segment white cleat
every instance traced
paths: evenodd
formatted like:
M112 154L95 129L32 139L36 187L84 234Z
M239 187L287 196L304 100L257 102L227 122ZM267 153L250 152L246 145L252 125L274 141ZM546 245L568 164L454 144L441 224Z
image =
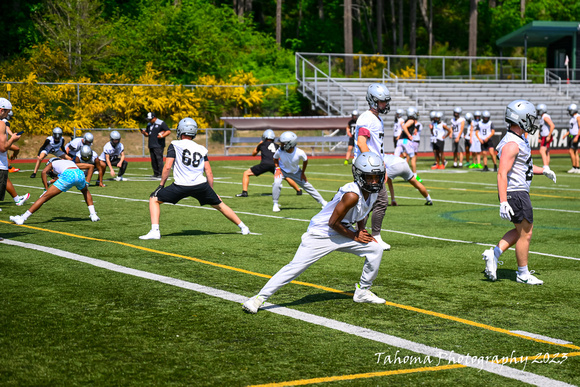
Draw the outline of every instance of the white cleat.
M391 246L387 243L383 241L380 235L376 235L378 236L373 236L377 242L383 249L383 250L388 251L391 249Z
M156 239L160 239L160 231L156 230L151 230L148 234L140 236L139 239L146 240Z
M126 179L121 176L117 176L113 179L116 181L126 181Z
M271 211L275 212L279 212L281 211L280 208L278 204L274 204L273 206L273 210Z
M242 235L246 235L250 234L250 229L247 227L243 227L241 230Z
M535 271L530 271L530 274L526 276L522 277L518 274L517 275L516 281L519 283L523 283L531 285L542 285L543 281L539 279L532 275Z
M90 214L90 218L92 222L96 222L100 220L100 219L96 213L92 214Z
M265 301L265 299L261 296L257 295L252 297L242 304L242 309L247 312L252 314L256 314L261 306Z
M15 224L20 225L24 224L24 220L21 215L17 215L15 216L10 216L10 220L15 223Z
M360 284L356 283L356 288L353 299L354 302L363 303L383 304L387 301L377 296L367 288L367 289L360 288Z
M14 203L18 206L22 206L30 197L31 196L30 193L25 193L27 194L17 197L17 201Z
M486 277L493 281L497 281L497 268L498 264L502 265L503 263L502 261L498 261L494 254L494 248L489 248L491 249L485 250L482 254L482 258L486 263L485 273Z
M572 173L570 174L575 173L576 173L576 169L575 168L571 168L571 169L566 172L568 173Z

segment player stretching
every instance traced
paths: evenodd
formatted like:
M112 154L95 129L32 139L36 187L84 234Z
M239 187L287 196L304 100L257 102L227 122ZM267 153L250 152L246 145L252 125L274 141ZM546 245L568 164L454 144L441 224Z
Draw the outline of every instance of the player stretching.
M342 186L329 204L311 219L308 229L302 237L302 241L292 261L276 273L258 293L243 304L243 310L255 314L264 302L283 286L294 280L311 265L323 257L334 251L348 252L366 258L360 280L355 286L354 301L367 303L384 304L385 300L377 296L369 290L378 273L383 253L383 249L365 229L367 216L378 197L378 193L384 185L385 169L383 160L377 155L371 152L366 152L359 155L353 164L352 170L354 181ZM357 231L352 227L357 224Z
M543 168L533 165L530 146L528 140L525 136L525 132L532 134L538 129L535 123L537 113L534 105L525 100L515 100L506 107L505 116L505 121L509 124L509 128L497 147L499 156L499 168L497 177L498 193L500 204L500 218L513 222L515 227L506 233L495 248L491 248L483 253L483 258L486 262L485 274L492 282L497 280L497 267L501 254L514 244L518 268L516 282L533 285L540 285L544 282L531 274L535 273L528 270L528 255L533 226L533 211L529 193L531 182L534 174L542 174L556 182L556 174L548 168Z

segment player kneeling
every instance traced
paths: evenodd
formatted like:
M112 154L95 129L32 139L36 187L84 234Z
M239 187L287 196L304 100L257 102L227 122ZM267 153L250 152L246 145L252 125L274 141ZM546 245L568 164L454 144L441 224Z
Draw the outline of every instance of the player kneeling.
M56 157L50 159L46 166L42 172L42 180L46 190L41 196L23 215L11 216L10 220L17 224L21 225L46 202L63 192L67 192L70 188L75 187L82 192L90 213L90 219L94 222L101 220L95 211L91 194L88 190L88 184L85 180L85 175L77 166L73 161L60 159ZM53 172L57 174L56 181L49 188L47 180L47 175Z
M380 156L372 152L366 152L359 155L353 164L353 171L354 181L341 187L332 200L316 215L311 219L308 229L302 237L302 241L292 261L275 274L260 291L257 295L247 300L243 305L243 310L250 313L256 313L262 304L280 288L294 280L311 265L323 257L334 251L348 252L366 258L360 280L355 286L354 302L384 304L385 300L377 296L369 290L378 273L383 254L383 249L371 235L365 229L367 217L378 197L378 193L384 185L385 173L385 164ZM357 224L357 231L352 227Z
M187 197L192 197L198 200L201 206L208 204L218 210L228 219L240 227L243 236L249 234L250 230L239 218L233 210L222 201L213 189L213 176L207 155L209 150L193 141L197 133L197 122L191 118L184 118L179 123L177 129L178 140L173 141L169 147L159 187L150 195L149 205L152 228L149 233L138 238L143 239L160 239L159 221L160 217L160 204L166 202L174 204ZM168 187L164 187L173 166L174 170L174 182Z

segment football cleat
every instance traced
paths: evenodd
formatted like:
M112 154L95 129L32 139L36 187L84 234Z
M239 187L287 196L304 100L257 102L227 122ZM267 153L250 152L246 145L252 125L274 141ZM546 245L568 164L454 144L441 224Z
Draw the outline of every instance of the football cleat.
M246 191L242 191L242 193L236 194L236 197L248 197L248 192Z
M329 203L325 201L321 202L323 203L320 203L322 207L323 208Z
M14 173L20 171L20 169L18 168L16 168L12 166L10 166L9 171L8 169L9 173Z
M379 235L375 236L372 237L377 241L377 243L384 249L382 250L389 251L391 248L391 246L382 240L381 236Z
M303 191L301 190L297 191L296 190L296 195L299 196L301 196L303 193Z
M160 239L160 231L158 230L151 230L148 234L140 236L139 239L146 240L156 239Z
M18 206L21 206L30 198L30 194L28 193L24 194L26 195L18 196L16 202L15 200L15 204Z
M571 169L566 172L568 173L572 173L570 174L575 173L576 173L576 169L575 168L571 168Z
M530 271L530 272L527 276L523 276L521 277L518 273L517 276L516 281L519 283L523 283L531 285L542 285L543 281L539 279L532 275L535 271Z
M252 297L242 304L242 309L247 312L252 314L256 314L261 305L265 302L265 299L261 296L257 295Z
M497 268L498 264L503 266L503 262L498 260L495 256L493 247L484 251L482 254L482 258L486 263L485 273L486 277L493 281L497 281Z
M32 173L30 176L30 178L35 178L36 177L36 173Z
M426 206L432 206L433 204L434 203L430 200L427 200L425 203Z
M384 304L387 301L377 296L372 292L368 289L364 289L359 286L361 285L357 283L353 299L354 302L363 303Z
M100 220L100 219L96 213L92 213L94 214L90 214L90 218L92 222L96 222Z
M250 234L250 229L247 227L243 227L241 230L242 235L246 235Z
M15 224L20 225L24 224L24 220L21 215L17 215L15 216L10 216L10 220L15 223Z
M278 204L274 204L273 206L273 210L271 211L276 212L280 212L281 210Z
M126 179L121 176L117 176L113 179L116 181L126 181Z

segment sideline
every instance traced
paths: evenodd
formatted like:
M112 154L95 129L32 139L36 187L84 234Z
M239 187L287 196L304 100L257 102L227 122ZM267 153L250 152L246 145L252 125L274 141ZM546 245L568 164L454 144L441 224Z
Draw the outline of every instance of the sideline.
M432 347L376 331L327 318L268 303L262 309L280 315L290 317L297 320L332 329L356 336L446 361L458 368L462 366L490 372L508 378L539 386L549 385L554 386L571 386L571 385L554 379L509 367L489 361L473 362L472 357L465 355ZM5 244L43 252L116 272L146 279L194 291L221 299L238 303L244 302L248 297L226 291L194 283L122 266L105 261L53 248L6 239L0 242ZM446 369L455 367L446 367Z

